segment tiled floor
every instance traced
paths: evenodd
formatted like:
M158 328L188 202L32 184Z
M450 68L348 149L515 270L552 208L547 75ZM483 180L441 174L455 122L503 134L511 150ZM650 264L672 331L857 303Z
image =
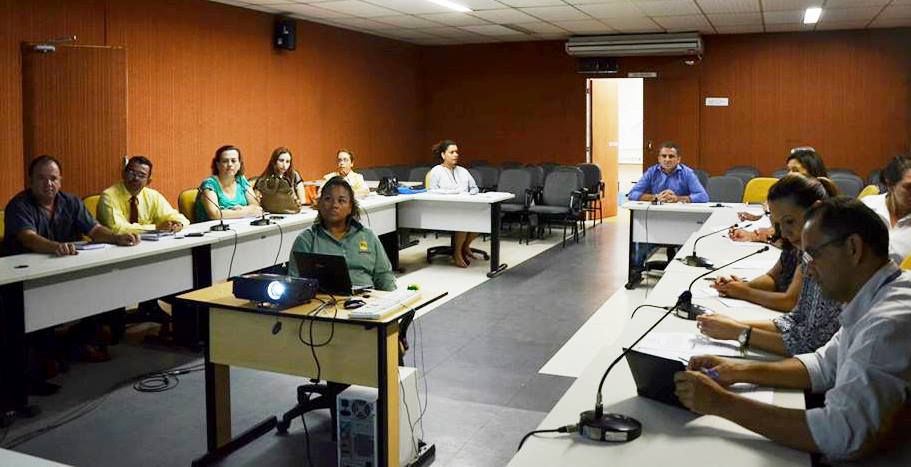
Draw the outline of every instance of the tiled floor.
M626 223L609 221L593 229L580 244L553 248L458 296L418 320L411 338L413 349L405 359L410 364L416 359L426 376L429 392L424 420L425 440L437 446L437 466L469 467L506 465L522 435L536 426L572 382L572 378L541 374L537 372L626 279ZM128 386L112 391L99 406L85 416L15 447L19 451L77 466L157 466L186 465L203 452L205 444L203 381L201 372L183 376L175 390L156 394L139 394ZM26 432L58 419L92 399L105 393L112 382L166 366L196 361L196 355L166 351L151 352L137 344L123 344L112 349L116 359L108 364L80 366L63 378L64 389L59 396L38 401L46 410L40 419L14 426L4 444ZM302 381L298 378L246 370L232 371L232 401L235 427L247 427L271 414L281 414L293 404L294 387ZM230 457L223 465L307 466L304 431L298 419L286 438L268 434ZM334 446L331 442L327 412L307 415L314 464L328 467L335 464Z

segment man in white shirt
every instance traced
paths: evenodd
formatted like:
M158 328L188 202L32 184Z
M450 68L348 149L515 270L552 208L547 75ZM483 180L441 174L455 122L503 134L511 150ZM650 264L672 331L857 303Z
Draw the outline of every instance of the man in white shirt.
M429 173L427 190L434 193L455 194L463 193L476 194L480 191L475 181L467 169L458 165L459 154L457 144L450 140L444 140L434 146L432 152L435 157L441 158L441 164L434 167ZM472 252L470 244L479 234L472 232L453 232L453 261L458 267L465 268L469 265L470 259L478 259Z
M840 197L825 201L808 212L803 233L804 250L810 261L808 272L817 280L826 294L846 304L839 318L842 327L828 343L815 352L775 362L741 361L710 356L693 357L690 361L690 371L675 374L677 396L684 405L694 412L726 418L784 445L812 453L820 453L830 462L862 459L866 464L907 465L911 462L911 450L908 446L909 402L911 385L911 274L901 272L888 256L888 232L876 213L855 199ZM768 386L825 392L825 406L806 410L789 409L750 400L726 390L725 386L736 382L744 382Z
M888 193L863 197L862 201L879 215L889 229L890 239L890 258L898 264L911 254L911 156L901 155L894 158L881 172L882 181L888 189Z

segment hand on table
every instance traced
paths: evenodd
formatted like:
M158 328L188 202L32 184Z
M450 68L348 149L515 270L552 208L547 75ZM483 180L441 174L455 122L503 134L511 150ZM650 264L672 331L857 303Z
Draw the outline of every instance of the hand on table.
M175 221L169 221L171 220L160 223L155 226L159 230L175 232L179 232L183 228L183 224L179 222Z
M714 338L724 340L736 340L742 331L749 328L749 326L741 322L727 316L720 314L710 314L697 317L697 327L702 334Z
M59 244L58 242L54 251L54 255L59 257L64 256L74 255L78 254L74 244L67 242L60 242Z

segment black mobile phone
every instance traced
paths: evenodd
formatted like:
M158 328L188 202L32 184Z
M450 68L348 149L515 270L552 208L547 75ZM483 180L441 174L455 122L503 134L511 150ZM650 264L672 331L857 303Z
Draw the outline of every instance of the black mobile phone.
M190 232L185 235L187 237L201 237L205 234L201 232Z
M286 217L282 215L272 215L268 218L273 219L283 219Z

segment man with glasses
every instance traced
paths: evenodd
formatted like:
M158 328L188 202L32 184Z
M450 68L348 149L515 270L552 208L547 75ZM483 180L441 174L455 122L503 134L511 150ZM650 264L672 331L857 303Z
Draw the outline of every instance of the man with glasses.
M138 155L130 158L123 171L122 180L107 188L101 195L97 209L98 220L113 231L136 233L149 230L178 231L189 224L189 220L172 207L162 194L148 186L151 181L152 169L152 162L144 156Z
M839 197L822 202L807 213L802 244L810 262L808 270L827 295L846 304L839 318L841 328L828 343L815 352L775 362L740 361L710 356L696 357L690 360L689 370L675 375L677 397L693 412L726 418L781 444L812 453L820 453L829 461L857 460L884 465L907 465L911 459L911 448L906 441L909 435L911 378L911 274L902 272L888 257L889 240L888 231L875 212L856 199ZM724 388L737 381L775 387L810 390L815 393L826 393L824 406L806 410L790 409L753 401L728 391Z

